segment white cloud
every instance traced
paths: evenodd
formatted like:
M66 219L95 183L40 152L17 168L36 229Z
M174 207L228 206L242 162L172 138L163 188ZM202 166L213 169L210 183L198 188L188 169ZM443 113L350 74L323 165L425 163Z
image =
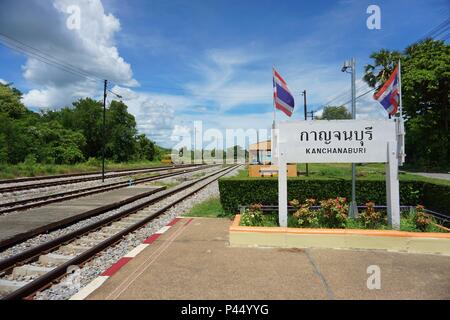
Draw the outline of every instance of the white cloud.
M59 107L70 104L74 100L81 97L97 95L101 86L100 79L108 79L116 83L133 87L139 83L133 78L131 67L120 55L115 44L115 35L120 29L120 21L111 14L106 13L100 0L80 0L75 3L80 9L80 29L68 29L66 22L70 15L67 11L67 7L74 4L74 0L53 0L53 6L49 6L48 2L37 0L23 2L8 0L2 3L2 10L0 14L0 27L5 34L38 50L38 54L46 53L60 61L68 61L71 66L81 69L83 73L93 74L100 78L96 84L86 79L42 62L32 57L28 58L23 68L24 77L34 89L24 94L23 101L28 107L51 108Z
M0 83L3 84L7 84L8 82L3 79L0 78Z

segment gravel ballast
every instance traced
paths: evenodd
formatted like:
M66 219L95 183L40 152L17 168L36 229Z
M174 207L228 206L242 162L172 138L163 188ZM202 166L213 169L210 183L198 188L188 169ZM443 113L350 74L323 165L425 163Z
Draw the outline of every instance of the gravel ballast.
M88 262L79 269L75 270L74 273L67 275L63 280L44 291L38 293L34 298L40 300L63 300L68 299L86 285L108 268L128 252L140 244L144 240L164 226L174 218L186 214L196 204L217 196L218 198L219 194L218 182L216 181L177 204L160 216L156 218L141 228L130 234L117 244L103 251L96 257ZM171 202L174 197L178 197L189 192L189 188L179 194L170 197L157 204L151 206L148 208L155 208L160 207ZM237 174L239 167L225 175L229 176Z

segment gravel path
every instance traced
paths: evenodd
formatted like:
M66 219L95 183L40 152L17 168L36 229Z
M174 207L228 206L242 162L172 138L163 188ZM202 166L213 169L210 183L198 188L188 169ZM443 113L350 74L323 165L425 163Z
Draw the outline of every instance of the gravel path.
M418 175L431 178L447 180L450 180L450 173L433 173L415 172L408 172L408 173L416 175Z
M63 300L69 298L90 282L128 252L140 244L144 240L164 226L176 217L185 214L196 204L211 198L219 196L218 182L216 181L173 207L165 213L129 235L116 245L105 250L94 259L85 264L75 275L68 275L59 283L36 295L35 299L42 300ZM235 169L225 176L229 176L237 174L240 169ZM168 203L172 200L168 198Z

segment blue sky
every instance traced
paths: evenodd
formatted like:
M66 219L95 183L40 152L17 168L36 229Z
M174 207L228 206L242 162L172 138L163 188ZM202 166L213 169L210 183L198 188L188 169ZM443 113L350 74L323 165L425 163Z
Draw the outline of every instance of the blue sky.
M319 111L324 103L349 89L350 77L340 71L343 60L353 57L357 58L357 78L360 79L371 52L384 48L401 50L424 35L449 16L450 6L446 0L352 1L207 1L89 0L19 1L5 0L0 17L0 31L95 75L112 80L111 88L122 95L137 119L140 131L166 146L170 145L170 136L188 130L194 120L203 120L205 128L268 128L272 119L272 90L271 67L275 66L288 83L296 98L296 109L293 119L303 118L303 103L299 92L306 88L310 107ZM82 79L0 46L0 79L13 83L25 93L24 104L33 109L61 107L84 95L99 97L101 93L101 84ZM358 103L358 118L381 118L387 115L368 95ZM75 4L81 8L81 30L67 30L65 23L68 16L66 7ZM381 10L381 30L369 30L366 26L367 6L377 4ZM357 84L359 94L367 90L360 80ZM334 103L347 102L350 92ZM279 119L286 117L278 112Z

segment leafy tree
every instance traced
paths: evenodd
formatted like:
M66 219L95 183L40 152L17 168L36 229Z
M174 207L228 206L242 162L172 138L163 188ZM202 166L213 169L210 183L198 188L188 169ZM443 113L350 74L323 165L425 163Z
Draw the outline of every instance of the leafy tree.
M73 111L67 110L63 110L59 116L62 123L66 128L81 131L87 141L83 150L86 158L93 157L100 157L102 153L103 137L103 106L101 102L88 98L81 99L73 103Z
M319 120L331 120L348 119L352 119L352 116L345 106L326 106L323 111L323 112L322 116L317 118Z
M449 120L450 56L450 46L443 41L428 39L407 47L401 55L396 51L383 50L370 56L375 60L373 66L367 65L364 79L370 86L378 89L391 74L400 56L402 63L402 87L403 115L405 119L406 133L406 145L407 161L410 165L425 168L449 168L450 151L449 130L448 124ZM378 74L374 73L375 68L381 68Z
M386 49L382 49L378 52L375 52L370 55L370 58L374 60L374 64L367 64L365 67L365 74L363 79L370 87L378 89L386 82L393 71L399 60L401 56L401 53L397 51L390 51Z
M108 157L112 158L116 161L127 161L131 160L136 151L135 147L136 123L134 116L128 113L126 105L122 102L112 101L107 114L107 143L106 148Z
M152 161L155 159L156 155L156 151L155 144L143 134L141 134L136 137L137 149L137 154L139 159L148 160Z
M0 84L0 111L7 114L13 118L19 118L28 112L27 110L20 100L22 95L21 92L16 89L4 84Z
M29 110L20 102L21 94L17 89L4 85L0 85L0 163L15 163L23 162L30 166L40 163L73 164L87 159L91 162L95 162L95 157L100 158L102 154L103 142L103 104L88 97L74 102L72 107L66 107L59 110L54 110L38 113ZM128 113L127 106L122 102L113 101L106 111L105 143L106 157L118 161L127 161L135 159L155 160L168 150L158 146L144 135L137 135L136 122L134 116Z

